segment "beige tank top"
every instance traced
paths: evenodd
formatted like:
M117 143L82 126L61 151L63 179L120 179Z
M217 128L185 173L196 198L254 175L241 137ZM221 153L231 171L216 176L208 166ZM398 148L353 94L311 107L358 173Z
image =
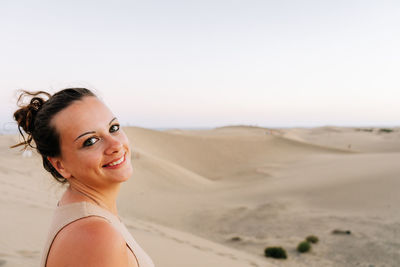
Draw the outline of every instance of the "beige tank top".
M139 267L154 267L154 264L151 259L146 253L138 244L134 239L125 226L114 214L98 206L88 202L78 202L65 205L58 206L54 213L53 220L47 240L42 254L41 267L46 267L47 258L53 241L59 231L69 224L79 219L91 216L98 216L106 219L123 237L126 243L137 259Z

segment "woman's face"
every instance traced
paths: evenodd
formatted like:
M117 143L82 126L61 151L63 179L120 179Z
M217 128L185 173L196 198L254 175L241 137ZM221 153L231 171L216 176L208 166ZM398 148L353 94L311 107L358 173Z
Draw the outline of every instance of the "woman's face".
M75 182L81 183L94 188L106 188L111 184L119 183L129 179L132 173L131 157L129 142L118 121L109 109L98 98L89 96L74 102L69 106L55 115L52 122L60 136L60 140L61 156L51 160L61 175L68 179L71 184Z

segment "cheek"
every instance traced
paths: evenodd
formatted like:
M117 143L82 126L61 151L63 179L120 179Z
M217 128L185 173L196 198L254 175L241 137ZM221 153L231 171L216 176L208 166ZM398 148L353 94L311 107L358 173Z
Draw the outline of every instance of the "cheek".
M125 134L125 133L122 132L119 137L119 139L120 141L130 154L131 153L131 149L129 140Z
M95 151L85 151L85 153L79 153L75 159L74 162L75 166L75 170L80 173L87 173L92 172L97 170L101 164L101 153L99 153Z
M121 135L121 141L122 143L127 145L128 147L130 144L129 140L126 135L122 130Z
M92 152L94 153L88 153L82 157L81 157L80 161L84 163L84 165L92 167L99 167L101 164L102 157L102 153L96 153Z

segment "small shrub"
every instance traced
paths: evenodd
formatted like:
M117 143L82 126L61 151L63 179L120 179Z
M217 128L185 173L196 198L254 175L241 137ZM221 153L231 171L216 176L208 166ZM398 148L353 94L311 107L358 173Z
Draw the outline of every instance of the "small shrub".
M356 131L373 132L373 128L357 128Z
M389 133L393 132L393 129L386 128L382 128L378 131L381 132L385 133Z
M307 241L303 241L299 243L297 247L298 252L303 253L310 251L311 247L311 244Z
M344 230L336 229L332 231L332 234L339 235L350 235L351 233L351 231L349 230Z
M264 252L266 257L270 257L280 259L285 259L287 258L287 254L285 250L281 247L267 247Z
M311 235L307 237L306 240L307 241L311 243L318 243L319 240L317 236L313 235Z

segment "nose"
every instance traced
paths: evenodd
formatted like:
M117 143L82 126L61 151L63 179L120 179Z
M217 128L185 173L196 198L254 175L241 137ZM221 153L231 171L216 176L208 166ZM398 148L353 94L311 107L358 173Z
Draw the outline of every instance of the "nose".
M105 154L110 155L115 153L119 153L122 150L123 146L122 142L117 138L113 136L110 135L105 138L106 139L107 147L105 151Z

